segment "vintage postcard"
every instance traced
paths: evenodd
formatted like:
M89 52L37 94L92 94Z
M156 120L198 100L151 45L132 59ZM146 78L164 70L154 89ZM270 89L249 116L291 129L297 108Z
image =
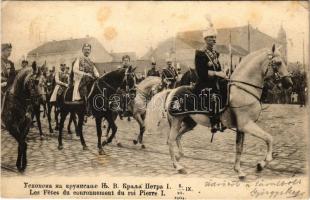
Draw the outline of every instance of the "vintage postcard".
M309 70L309 3L305 1L189 1L157 2L149 1L137 2L115 1L1 1L1 198L88 199L236 199L309 199L309 102L308 98Z

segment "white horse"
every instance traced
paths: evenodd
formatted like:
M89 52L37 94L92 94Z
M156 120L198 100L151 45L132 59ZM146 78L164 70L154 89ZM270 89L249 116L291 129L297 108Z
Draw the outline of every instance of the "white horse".
M128 106L128 110L133 114L133 118L138 122L140 131L139 132L137 139L132 141L135 144L141 144L141 148L145 148L145 146L143 143L143 134L145 131L145 127L144 123L146 112L147 104L155 94L159 92L162 88L162 82L160 77L150 76L149 76L141 82L140 83L136 85L136 94L135 98L131 101L129 102ZM119 140L115 137L115 140L118 145L121 146L121 144Z
M245 178L245 175L241 169L240 164L240 160L243 149L244 135L250 134L265 141L267 145L267 152L264 160L260 161L257 166L257 170L262 170L272 159L272 154L273 138L270 134L263 130L255 123L259 116L261 111L261 106L260 99L262 92L263 83L266 78L275 77L281 78L283 85L288 88L292 85L292 81L287 70L287 66L282 59L279 51L273 45L272 50L264 49L251 53L245 57L235 70L231 77L230 86L229 106L221 117L223 124L229 128L237 128L236 141L236 155L234 169L238 174L240 179ZM210 128L209 116L202 114L186 114L178 116L173 116L169 113L168 109L172 99L178 88L163 91L154 96L147 109L146 126L146 131L153 131L159 128L159 130L166 130L159 126L163 121L161 117L165 111L166 118L164 121L169 122L168 141L169 149L173 165L179 173L183 174L187 173L183 166L179 162L180 158L184 155L181 144L181 138L184 133L192 129L197 123ZM174 148L176 142L178 149L178 155L176 155ZM154 109L160 109L158 112Z

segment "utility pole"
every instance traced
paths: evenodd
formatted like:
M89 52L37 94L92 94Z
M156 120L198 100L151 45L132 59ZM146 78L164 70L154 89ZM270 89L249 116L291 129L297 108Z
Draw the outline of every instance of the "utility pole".
M233 68L232 57L232 41L231 36L231 32L230 30L229 41L229 46L230 60L229 77L229 79L232 73Z
M250 38L251 40L250 35L250 24L248 20L248 52L250 53L251 52L250 45Z
M303 49L303 65L304 73L306 73L305 60L305 54L304 41L304 33L301 35L303 35L303 39L302 37L303 41L302 43Z

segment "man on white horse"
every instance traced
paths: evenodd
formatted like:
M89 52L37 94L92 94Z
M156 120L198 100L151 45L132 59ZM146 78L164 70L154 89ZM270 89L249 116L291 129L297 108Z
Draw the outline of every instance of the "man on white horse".
M60 68L55 74L55 81L56 85L51 96L50 101L51 102L56 102L57 98L62 95L66 88L68 88L69 78L68 74L65 71L66 67L65 64L60 64Z
M75 101L83 100L86 104L86 111L87 115L91 115L87 105L87 95L88 91L87 86L90 82L91 81L99 77L99 73L94 64L89 57L89 56L91 52L91 45L86 43L85 43L82 48L83 56L80 56L82 57L76 59L73 65L73 70L74 78L73 76L74 83L73 96L72 100Z
M223 94L221 93L222 87L225 83L222 82L227 78L225 73L222 70L221 65L219 61L219 53L213 49L216 43L216 39L217 31L211 26L203 32L203 37L205 41L206 45L202 50L196 50L195 59L195 67L198 77L197 83L194 88L194 93L197 95L201 94L203 90L207 88L211 88L211 99L216 95L221 97ZM219 111L219 107L213 103L211 103L210 107L212 111L210 118L211 123L212 127L211 128L211 132L213 133L219 130L223 131L224 127L222 125L220 121Z

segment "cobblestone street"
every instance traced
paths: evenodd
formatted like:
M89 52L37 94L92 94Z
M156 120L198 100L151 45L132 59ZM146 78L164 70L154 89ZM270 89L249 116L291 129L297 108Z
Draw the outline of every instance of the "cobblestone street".
M216 134L213 143L210 143L211 134L209 128L198 126L192 131L184 135L182 142L184 147L185 157L181 161L188 171L187 175L178 175L172 166L165 135L145 133L144 139L145 149L134 145L132 141L138 132L138 125L135 121L117 120L118 129L117 136L123 147L119 147L114 143L110 144L104 148L105 155L98 155L96 130L94 120L90 118L84 129L84 133L89 150L83 150L78 137L73 133L71 137L64 130L64 149L60 151L57 148L57 130L53 135L48 133L47 118L42 118L43 130L47 135L45 139L41 141L35 123L28 136L28 167L23 175L28 176L36 175L41 176L57 175L66 176L82 175L95 176L107 174L118 176L162 176L224 178L238 178L233 168L235 153L235 133L230 130ZM264 171L260 173L255 172L257 162L263 158L266 147L262 141L249 135L245 135L245 145L242 157L242 165L249 181L262 177L266 178L299 176L306 173L306 150L307 152L305 129L305 121L306 109L295 105L263 105L264 109L258 123L267 131L274 136L274 159ZM18 176L15 165L17 153L17 143L6 131L2 131L1 150L2 177Z

